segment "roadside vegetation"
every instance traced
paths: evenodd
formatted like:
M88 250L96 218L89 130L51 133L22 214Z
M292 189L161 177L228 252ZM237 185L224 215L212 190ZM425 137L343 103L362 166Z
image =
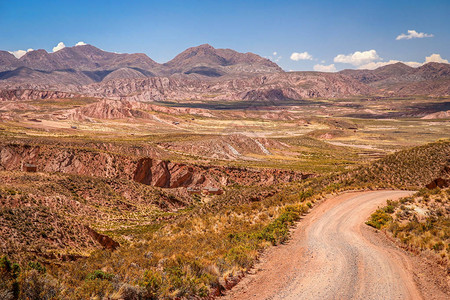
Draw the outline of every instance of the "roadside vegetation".
M1 263L2 281L0 289L4 299L141 299L206 297L220 294L235 285L254 264L261 252L269 246L283 243L288 240L291 227L319 201L326 195L351 189L404 188L419 188L439 175L450 154L450 141L441 141L392 154L375 162L351 170L330 174L301 181L262 187L234 185L226 187L224 195L212 196L193 196L185 200L159 189L124 180L114 180L63 174L28 174L3 171L0 198L3 202L0 216L8 222L7 227L15 228L20 236L31 238L27 228L39 228L40 236L34 237L41 241L35 252L27 251L26 244L20 250L26 257L4 249ZM120 247L113 251L98 247L87 254L80 251L66 254L79 254L79 256L59 255L68 249L54 248L56 258L44 255L45 244L56 245L62 240L73 246L78 246L78 236L65 236L65 230L53 232L42 220L55 221L62 225L90 222L97 231L120 243ZM439 255L448 250L448 239L443 247L435 237L447 236L445 219L440 219L436 212L436 221L429 226L432 238L420 242L440 250ZM383 228L390 225L401 205L390 203L390 207L377 212L373 225ZM439 192L433 202L448 201L448 193ZM397 229L399 238L409 237L403 230ZM57 205L66 205L69 209L59 210ZM93 241L86 236L86 245ZM56 192L61 198L51 198ZM81 227L77 233L86 234Z
M372 214L367 224L375 228L387 231L407 249L414 252L424 252L432 255L444 266L448 268L450 256L450 188L438 188L430 190L424 188L412 196L403 198L397 201L388 201L387 206L381 208Z

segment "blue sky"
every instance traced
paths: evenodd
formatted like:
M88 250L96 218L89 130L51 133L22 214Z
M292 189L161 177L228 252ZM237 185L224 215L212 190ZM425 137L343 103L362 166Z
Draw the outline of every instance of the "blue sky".
M217 48L231 48L241 52L251 52L273 59L285 70L338 70L346 68L376 67L391 61L403 61L415 66L426 61L441 61L450 60L450 0L420 1L413 0L331 1L236 1L232 0L198 1L94 1L12 1L0 0L0 49L11 51L43 48L50 52L60 42L71 47L81 40L105 50L123 53L143 52L158 62L166 62L188 47L208 43ZM401 34L412 37L395 40ZM408 34L408 30L416 31Z

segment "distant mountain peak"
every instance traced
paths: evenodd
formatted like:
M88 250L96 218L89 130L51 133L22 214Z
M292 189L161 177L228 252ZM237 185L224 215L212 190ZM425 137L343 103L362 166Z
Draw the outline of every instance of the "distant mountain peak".
M241 53L231 49L217 49L208 44L202 44L202 45L191 47L179 54L172 60L164 64L175 72L179 72L188 74L192 73L205 74L217 74L233 72L250 73L267 72L265 73L282 72L282 70L278 65L271 61L258 55L251 53ZM201 73L196 71L201 69Z
M193 48L197 48L204 49L202 48L207 49L215 49L214 47L207 43L203 44L200 45L195 47L190 47Z

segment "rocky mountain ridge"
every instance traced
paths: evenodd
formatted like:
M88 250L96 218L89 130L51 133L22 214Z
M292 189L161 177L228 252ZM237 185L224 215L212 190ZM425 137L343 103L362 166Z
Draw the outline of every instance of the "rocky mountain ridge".
M269 60L252 53L240 53L230 49L216 49L206 44L190 48L178 55L170 61L164 64L159 64L143 53L121 54L104 51L91 45L84 45L64 48L51 54L42 49L30 51L18 59L10 53L5 51L0 51L0 81L6 81L11 83L58 84L86 84L111 80L117 78L134 78L162 76L169 76L173 74L195 74L207 77L218 77L230 74L244 74L282 72L281 68Z
M354 78L362 83L367 84L375 88L388 91L397 95L432 95L441 96L450 94L450 64L431 62L416 68L411 67L399 62L397 63L381 67L374 70L343 70L338 73Z
M81 96L150 102L154 101L177 100L189 101L194 100L267 100L271 101L319 98L346 98L356 96L401 96L418 95L441 96L450 95L450 64L440 63L428 63L414 69L402 63L397 63L381 67L374 70L345 70L335 73L311 72L284 72L276 63L252 53L240 53L230 49L218 49L206 44L184 50L169 62L162 64L157 63L144 54L122 54L107 52L90 45L67 47L53 53L48 53L44 50L30 51L19 59L7 51L0 51L0 100L16 100L43 99L55 97L70 97Z

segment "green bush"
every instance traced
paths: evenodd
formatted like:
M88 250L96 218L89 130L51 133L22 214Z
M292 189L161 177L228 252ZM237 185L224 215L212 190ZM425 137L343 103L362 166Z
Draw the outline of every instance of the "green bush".
M19 295L19 284L17 280L21 272L20 267L17 263L13 263L9 260L7 256L0 257L0 294L4 295L7 299L17 299Z
M379 209L374 213L372 214L370 218L366 223L368 225L373 227L377 229L380 229L385 226L388 222L392 220L392 217L387 213L386 213L384 209Z
M102 280L112 280L112 279L114 276L114 274L110 274L105 272L101 270L95 270L95 271L87 275L86 279L89 280L101 279Z
M44 266L38 262L34 262L32 261L28 263L29 268L32 269L33 269L39 272L40 273L45 273L46 271L46 270L45 266Z

